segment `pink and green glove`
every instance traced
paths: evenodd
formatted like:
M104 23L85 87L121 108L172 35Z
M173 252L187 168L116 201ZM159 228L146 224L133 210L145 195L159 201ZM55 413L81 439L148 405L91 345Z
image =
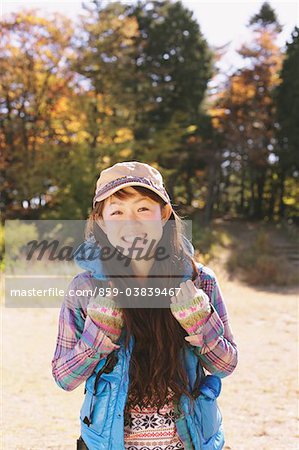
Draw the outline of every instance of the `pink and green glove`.
M112 297L106 297L98 296L92 299L88 304L87 309L87 314L98 327L114 342L115 342L119 339L124 323L122 308L117 307L115 302Z
M185 282L181 283L179 287L181 288L177 295L170 298L171 302L170 307L172 313L183 328L187 331L190 336L185 337L186 340L192 343L192 335L199 334L202 328L212 313L212 309L208 295L201 289L196 288L192 280L188 280Z

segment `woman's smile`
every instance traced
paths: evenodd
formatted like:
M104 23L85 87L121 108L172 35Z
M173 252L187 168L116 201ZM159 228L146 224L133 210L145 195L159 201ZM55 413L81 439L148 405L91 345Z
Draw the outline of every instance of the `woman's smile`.
M138 234L130 234L122 236L121 238L124 242L132 244L136 239L141 240L142 240L146 239L147 235L147 233L142 233Z

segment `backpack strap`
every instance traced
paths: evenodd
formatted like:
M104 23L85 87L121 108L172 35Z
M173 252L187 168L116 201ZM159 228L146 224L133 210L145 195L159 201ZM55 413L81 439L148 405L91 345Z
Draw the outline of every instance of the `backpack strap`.
M200 360L198 356L196 371L196 375L197 374L196 378L191 394L195 400L200 394L200 389L201 385L206 378L207 375L205 375L204 371L200 362Z

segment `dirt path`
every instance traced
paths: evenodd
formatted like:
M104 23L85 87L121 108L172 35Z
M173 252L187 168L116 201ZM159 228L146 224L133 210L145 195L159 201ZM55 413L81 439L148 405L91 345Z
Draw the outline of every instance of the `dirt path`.
M297 385L297 297L295 289L278 293L258 291L235 282L219 279L229 311L234 336L239 348L239 365L231 376L223 380L223 388L219 403L223 416L226 439L225 450L282 450L298 448L298 441L296 421L297 411L296 393ZM79 412L83 397L83 385L72 392L65 392L56 385L51 374L51 360L54 352L58 323L59 309L14 309L2 308L3 341L3 403L4 423L3 450L34 450L53 449L74 450L79 432Z

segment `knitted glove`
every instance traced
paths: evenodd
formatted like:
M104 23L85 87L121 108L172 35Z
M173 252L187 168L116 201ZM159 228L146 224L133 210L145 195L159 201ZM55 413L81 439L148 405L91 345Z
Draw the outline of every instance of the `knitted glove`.
M203 326L207 321L212 311L210 301L208 295L201 289L197 289L191 279L186 281L180 284L180 290L176 296L171 297L171 301L170 308L172 313L181 325L188 333L190 335L198 334Z
M87 309L87 314L98 327L114 342L115 342L119 339L124 322L122 308L117 307L115 302L112 297L106 297L98 296L92 299L88 304Z

